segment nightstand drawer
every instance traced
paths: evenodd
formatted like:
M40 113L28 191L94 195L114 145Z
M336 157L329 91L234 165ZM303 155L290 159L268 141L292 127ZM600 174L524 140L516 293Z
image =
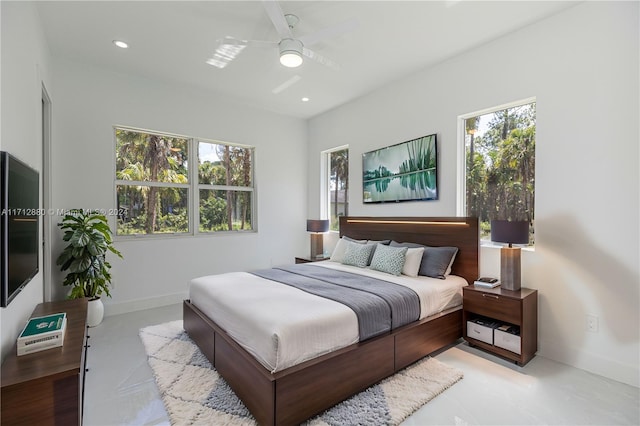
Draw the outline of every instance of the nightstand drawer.
M465 291L463 303L465 310L481 315L520 326L522 309L520 300L513 299L500 295L482 292L469 291Z

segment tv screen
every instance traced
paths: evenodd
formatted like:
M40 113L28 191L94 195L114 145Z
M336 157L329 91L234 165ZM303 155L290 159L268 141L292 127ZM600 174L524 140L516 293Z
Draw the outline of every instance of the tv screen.
M38 172L6 152L0 152L1 173L0 178L0 241L2 248L0 259L0 271L1 287L0 306L6 307L24 287L38 273L39 251L38 237L39 227L39 177Z
M393 202L417 200L434 200L438 198L437 183L437 147L436 134L433 134L369 152L363 153L363 203Z

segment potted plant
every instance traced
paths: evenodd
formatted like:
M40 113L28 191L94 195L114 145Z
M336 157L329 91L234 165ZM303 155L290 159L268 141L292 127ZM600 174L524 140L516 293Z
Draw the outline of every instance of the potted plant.
M102 320L104 312L104 307L100 297L103 293L110 297L109 287L111 283L110 263L105 259L108 250L122 259L121 253L112 245L112 233L105 215L97 211L86 211L78 209L73 209L66 213L62 222L57 224L64 232L63 240L69 243L58 257L57 262L63 272L68 271L63 283L64 286L73 286L69 295L69 299L89 297L88 326L97 326Z

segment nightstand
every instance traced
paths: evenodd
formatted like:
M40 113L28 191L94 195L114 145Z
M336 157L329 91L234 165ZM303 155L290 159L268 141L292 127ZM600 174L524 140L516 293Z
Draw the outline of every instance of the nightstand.
M312 258L309 256L305 256L307 257L295 257L295 263L298 264L303 263L307 263L321 261L328 260L329 258L330 257Z
M499 287L493 288L482 288L471 285L463 288L463 336L470 346L476 346L490 352L513 361L522 366L528 362L534 357L537 350L537 290L522 288L518 291L503 290ZM515 329L519 334L513 333ZM497 327L502 326L502 330Z

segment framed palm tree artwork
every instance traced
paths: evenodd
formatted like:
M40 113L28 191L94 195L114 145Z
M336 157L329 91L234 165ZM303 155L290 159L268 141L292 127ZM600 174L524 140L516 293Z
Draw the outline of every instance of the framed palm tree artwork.
M437 134L432 134L383 148L363 153L363 203L396 202L422 200L438 200L437 177Z

